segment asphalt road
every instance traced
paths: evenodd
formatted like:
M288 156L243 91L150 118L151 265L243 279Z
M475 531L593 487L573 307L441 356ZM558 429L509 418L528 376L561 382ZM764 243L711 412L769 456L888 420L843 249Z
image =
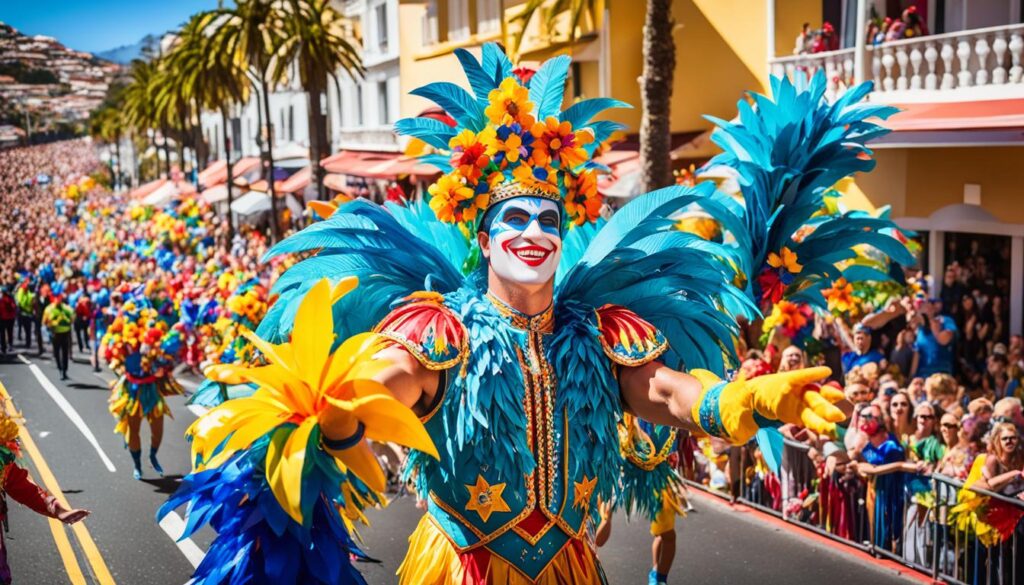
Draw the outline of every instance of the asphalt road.
M37 515L10 501L8 555L15 583L45 584L78 583L107 583L105 572L117 583L148 585L187 583L193 567L214 536L207 528L182 545L176 544L168 532L178 535L173 526L166 532L154 519L155 512L189 470L188 448L182 434L195 417L180 397L169 401L175 418L166 421L164 443L159 453L166 475L161 479L145 464L143 482L133 480L131 459L119 435L113 434L113 419L107 411L109 370L96 374L83 360L71 364L69 382L61 382L49 356L37 356L34 351L19 356L0 356L0 378L23 417L31 438L60 488L74 506L89 509L93 513L84 523L86 530L72 530ZM676 523L679 534L676 562L670 582L692 585L744 583L771 584L835 583L883 585L912 582L899 574L765 521L757 514L737 512L711 498L694 497L695 512ZM360 565L369 584L395 584L394 572L402 560L407 540L420 515L410 498L398 498L385 509L369 512L371 526L360 529L368 553L382 562ZM610 542L599 552L611 584L644 584L650 565L650 538L647 524L616 517ZM27 451L21 460L38 484L44 482L39 463ZM30 364L53 386L49 393ZM144 424L144 460L149 438ZM86 433L73 422L79 416ZM109 471L104 455L116 469ZM83 579L74 578L77 565ZM69 543L61 554L61 540ZM85 433L94 436L95 447Z

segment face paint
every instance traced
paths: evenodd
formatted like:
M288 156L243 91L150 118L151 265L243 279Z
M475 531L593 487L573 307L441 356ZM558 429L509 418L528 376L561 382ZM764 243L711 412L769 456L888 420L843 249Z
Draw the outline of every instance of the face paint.
M559 262L562 244L560 229L561 219L559 208L555 202L539 197L518 197L504 202L492 212L496 214L489 230L489 260L491 269L501 278L522 284L544 284L553 277Z

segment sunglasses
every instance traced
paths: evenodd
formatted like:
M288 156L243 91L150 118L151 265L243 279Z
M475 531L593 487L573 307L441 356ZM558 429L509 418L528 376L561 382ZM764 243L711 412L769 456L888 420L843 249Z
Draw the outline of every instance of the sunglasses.
M880 418L881 417L871 414L861 414L860 417L867 420L879 420Z
M943 429L959 429L960 425L959 424L949 423L944 423L941 425Z
M935 416L930 414L920 414L922 415L916 415L918 416L916 418L920 419L931 420L935 418Z
M1000 437L1000 441L1004 443L1009 443L1016 442L1018 441L1018 437L1014 436L1003 436L1005 437Z

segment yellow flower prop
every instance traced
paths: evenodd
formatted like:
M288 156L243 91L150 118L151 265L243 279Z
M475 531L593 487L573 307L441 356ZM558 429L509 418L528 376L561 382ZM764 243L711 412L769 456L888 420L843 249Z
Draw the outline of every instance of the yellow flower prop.
M277 345L268 343L250 332L243 333L261 352L269 365L251 368L237 365L217 365L207 369L206 376L227 383L253 382L259 387L251 397L230 400L213 409L194 423L187 432L192 441L193 459L197 462L196 471L220 465L261 437L273 432L275 437L267 451L265 468L266 478L279 504L292 518L301 523L302 476L311 437L319 428L320 420L331 408L346 412L365 426L365 439L393 442L437 456L437 451L418 418L373 377L389 366L388 362L373 357L381 348L382 338L374 334L357 335L347 340L332 353L331 348L334 340L332 304L357 286L357 278L341 280L333 289L327 279L321 280L306 295L297 312L291 342ZM341 471L351 471L375 491L384 491L385 477L364 439L354 447L340 452L330 452ZM279 434L288 434L287 439L278 441Z
M457 174L446 174L428 188L431 198L429 205L441 221L459 223L475 220L478 214L482 212L489 200L489 193L476 194L472 188L464 184Z
M588 131L574 132L571 123L567 121L560 121L556 118L548 116L545 121L535 123L530 131L536 140L532 154L533 163L538 166L551 166L553 162L558 163L561 168L574 169L584 164L588 159L588 153L581 147L593 141L593 135Z

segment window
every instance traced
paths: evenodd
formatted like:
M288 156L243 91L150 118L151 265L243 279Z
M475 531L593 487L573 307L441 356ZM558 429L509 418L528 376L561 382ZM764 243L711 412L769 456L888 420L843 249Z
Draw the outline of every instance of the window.
M377 36L379 53L388 53L388 33L387 8L387 4L380 4L375 7L375 15L377 27Z
M460 41L469 38L468 0L449 0L448 5L448 41Z
M388 85L386 81L380 81L377 83L378 101L378 113L380 125L384 126L390 123L388 92Z
M438 13L437 0L428 0L423 18L422 42L424 46L430 46L438 43Z
M288 110L288 141L294 141L295 137L294 130L294 106L289 105Z
M477 30L480 34L497 32L500 28L501 19L499 0L477 0Z
M278 126L277 131L274 136L274 146L278 145L281 140L288 140L284 134L286 129L286 114L283 108L279 112L279 116L280 118Z
M364 124L363 109L363 89L362 84L356 85L355 100L356 126L361 126Z

